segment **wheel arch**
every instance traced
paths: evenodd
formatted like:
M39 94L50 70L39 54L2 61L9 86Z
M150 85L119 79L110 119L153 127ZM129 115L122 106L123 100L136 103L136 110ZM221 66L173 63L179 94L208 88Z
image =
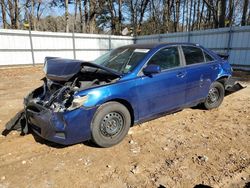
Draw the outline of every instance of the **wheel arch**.
M219 77L214 81L221 82L219 83L223 84L224 88L227 80L230 76L228 75L224 75Z

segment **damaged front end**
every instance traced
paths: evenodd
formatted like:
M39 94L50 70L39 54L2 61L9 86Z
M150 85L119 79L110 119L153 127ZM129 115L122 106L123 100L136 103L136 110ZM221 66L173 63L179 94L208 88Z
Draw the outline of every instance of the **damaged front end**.
M58 58L46 58L45 61L44 69L46 77L42 79L44 83L43 85L32 92L24 99L24 111L23 116L26 121L26 125L22 129L23 133L28 133L28 127L32 129L35 133L48 140L58 143L67 145L90 139L90 126L93 115L97 107L94 106L90 108L83 107L84 102L87 100L87 96L78 96L77 92L91 88L109 84L116 82L120 77L120 75L97 65L87 62L83 62L75 60L62 59Z

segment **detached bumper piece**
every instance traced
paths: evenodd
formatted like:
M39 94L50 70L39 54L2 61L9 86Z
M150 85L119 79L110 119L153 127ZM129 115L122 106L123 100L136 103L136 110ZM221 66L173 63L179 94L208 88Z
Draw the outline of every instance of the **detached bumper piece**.
M26 111L22 110L18 112L14 117L9 120L5 126L5 130L2 133L2 135L7 136L12 130L16 130L21 132L21 136L22 135L28 134L28 127L25 116L25 112Z
M229 78L226 83L225 86L226 84L225 91L225 96L227 96L243 89L247 87L245 85L245 87L243 86L239 83L237 83L237 80L233 78Z

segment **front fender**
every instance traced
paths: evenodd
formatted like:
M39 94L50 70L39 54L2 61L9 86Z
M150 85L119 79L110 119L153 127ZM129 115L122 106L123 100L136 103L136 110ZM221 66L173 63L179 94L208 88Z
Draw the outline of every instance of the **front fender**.
M101 87L95 88L85 91L79 92L77 95L83 96L86 95L88 96L88 100L82 105L86 108L90 108L95 106L97 107L109 101L123 100L130 104L130 105L133 109L135 118L138 116L137 107L137 96L136 91L134 88L135 86L133 81L132 80L127 82L122 82Z

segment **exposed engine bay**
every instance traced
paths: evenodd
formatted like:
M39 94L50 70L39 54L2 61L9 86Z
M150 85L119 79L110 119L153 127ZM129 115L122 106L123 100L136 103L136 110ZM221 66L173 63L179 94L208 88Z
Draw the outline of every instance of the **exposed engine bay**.
M87 62L83 62L76 60L72 60L57 58L52 58L50 57L45 59L44 70L46 76L42 79L44 82L43 86L36 89L28 95L25 99L25 105L33 106L31 104L37 104L46 108L48 108L56 112L62 112L68 110L72 103L73 97L76 92L90 88L112 83L116 82L120 77L117 73L97 65ZM34 107L33 111L40 111Z

